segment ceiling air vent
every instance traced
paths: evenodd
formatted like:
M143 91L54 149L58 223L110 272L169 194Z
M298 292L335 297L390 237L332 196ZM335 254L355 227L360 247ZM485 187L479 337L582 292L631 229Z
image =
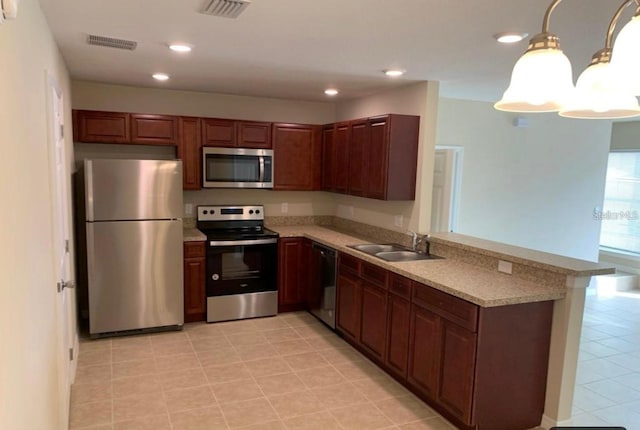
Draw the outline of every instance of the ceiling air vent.
M248 7L251 2L250 0L205 0L202 8L199 13L215 16L229 18L236 18Z
M118 39L104 36L92 35L88 35L87 42L89 45L93 45L114 48L134 51L137 46L137 42L122 39Z

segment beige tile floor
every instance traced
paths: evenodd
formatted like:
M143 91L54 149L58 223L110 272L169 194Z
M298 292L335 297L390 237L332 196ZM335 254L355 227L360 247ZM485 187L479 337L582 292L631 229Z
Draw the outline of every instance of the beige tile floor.
M607 294L590 287L587 291L587 295L577 373L577 382L575 391L572 424L584 426L623 426L630 430L640 430L640 292Z
M178 332L81 342L76 382L72 385L71 430L120 430L313 429L359 429L448 430L454 428L431 409L369 362L365 358L307 313L291 313L275 317L216 324L188 324L182 332Z

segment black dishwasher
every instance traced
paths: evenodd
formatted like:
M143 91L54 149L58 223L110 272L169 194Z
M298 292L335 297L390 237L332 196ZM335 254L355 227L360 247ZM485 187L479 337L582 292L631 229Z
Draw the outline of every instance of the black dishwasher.
M312 250L312 273L310 289L308 300L310 312L330 327L335 330L336 279L337 267L337 254L335 250L317 243L313 241Z

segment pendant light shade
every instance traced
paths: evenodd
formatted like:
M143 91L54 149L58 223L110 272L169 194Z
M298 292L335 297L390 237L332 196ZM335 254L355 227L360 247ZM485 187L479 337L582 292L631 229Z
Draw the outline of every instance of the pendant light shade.
M619 89L630 93L636 96L640 96L640 12L636 12L636 14L622 29L616 38L613 50L611 62L612 70L612 86Z
M605 119L626 118L640 115L640 107L635 96L628 93L610 88L608 82L611 66L609 62L594 63L584 70L578 79L574 96L570 102L559 112L560 116L571 118L596 119Z
M570 61L559 48L545 48L541 49L528 50L518 61L514 67L510 83L501 100L494 105L497 110L516 112L558 112L572 96L574 89L572 79L572 71Z

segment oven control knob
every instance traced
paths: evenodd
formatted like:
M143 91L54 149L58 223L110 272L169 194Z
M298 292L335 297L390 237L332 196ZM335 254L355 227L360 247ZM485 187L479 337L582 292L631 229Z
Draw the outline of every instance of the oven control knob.
M206 214L204 215L208 214L208 210L203 210L203 214Z
M213 274L212 276L212 280L216 281L219 280L219 275L217 274Z
M255 212L256 214L260 214L260 210L256 210Z
M251 215L255 212L253 210L249 210L249 214Z

